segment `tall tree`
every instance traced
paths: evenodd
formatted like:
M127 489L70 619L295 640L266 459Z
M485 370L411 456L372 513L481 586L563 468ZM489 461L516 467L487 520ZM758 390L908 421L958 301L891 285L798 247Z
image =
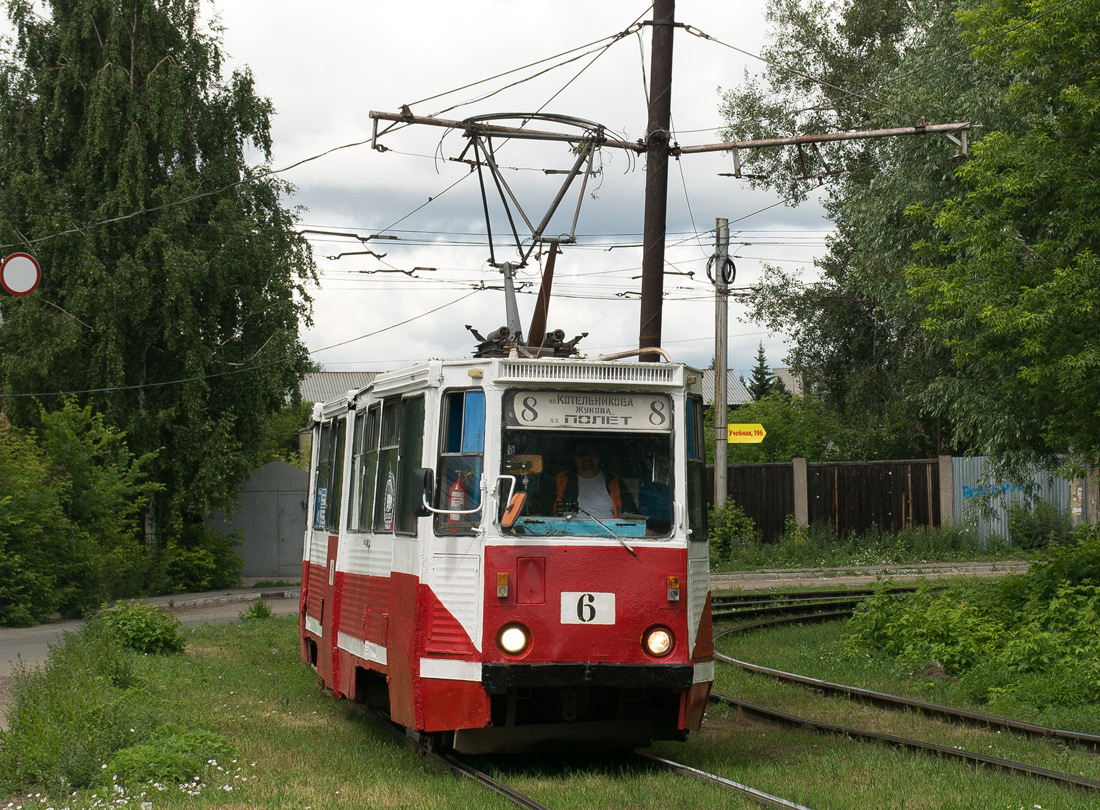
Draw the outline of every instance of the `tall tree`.
M974 442L992 456L1011 462L1068 453L1094 468L1100 461L1100 157L1100 75L1096 44L1100 37L1100 0L1053 1L989 0L962 17L965 33L980 60L1013 79L997 101L1018 120L1017 126L990 133L974 148L974 158L958 172L964 188L951 200L922 208L916 216L937 229L924 245L921 266L912 270L917 296L927 309L926 329L948 347L954 362L927 392L928 405L950 415L960 440Z
M911 245L931 234L930 223L905 216L908 206L942 199L958 189L952 158L956 147L940 137L841 142L816 148L757 151L747 169L754 184L769 187L798 202L824 181L821 200L836 228L827 253L819 262L820 280L806 284L797 275L773 267L754 293L752 316L793 337L788 362L804 383L848 424L861 426L856 454L865 458L926 456L947 449L949 413L929 410L917 396L951 359L937 341L929 340L920 325L922 312L909 295L904 270L912 260ZM730 137L740 138L910 126L922 115L930 122L970 121L991 127L1004 117L990 107L1000 77L966 54L955 12L971 0L915 0L906 4L882 0L772 0L767 11L773 36L763 54L770 62L763 77L725 95L723 108ZM805 179L807 175L825 175L827 179Z
M0 237L7 251L21 248L36 256L44 269L40 289L24 298L1 300L0 375L5 410L16 425L35 423L34 394L48 409L61 406L55 392L73 391L125 433L136 456L159 451L146 472L164 488L156 499L156 525L169 533L200 520L211 505L226 505L257 458L267 419L294 393L308 358L298 336L299 321L308 320L310 301L303 284L315 274L311 253L282 197L290 187L246 160L252 152L269 160L271 102L257 95L247 68L224 79L218 36L200 30L200 0L46 0L47 17L33 0L7 0L7 10L15 29L14 48L0 63Z
M756 358L756 363L752 370L751 377L748 385L748 389L754 401L759 401L774 389L775 385L770 368L768 366L763 343L759 343Z

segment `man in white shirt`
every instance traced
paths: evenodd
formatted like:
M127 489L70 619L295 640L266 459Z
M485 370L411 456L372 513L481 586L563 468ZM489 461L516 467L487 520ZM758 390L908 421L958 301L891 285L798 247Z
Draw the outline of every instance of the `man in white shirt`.
M609 519L634 510L629 494L616 474L603 471L600 466L600 457L594 444L590 439L582 438L575 443L574 450L575 470L565 470L556 476L556 491L553 512L557 513L561 503L576 504L581 514L599 519Z

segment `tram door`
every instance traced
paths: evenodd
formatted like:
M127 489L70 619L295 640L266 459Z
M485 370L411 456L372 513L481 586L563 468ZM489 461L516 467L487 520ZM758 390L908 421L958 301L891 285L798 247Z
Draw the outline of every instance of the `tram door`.
M317 671L326 683L331 683L335 651L334 616L336 605L337 574L336 569L339 539L343 482L343 464L346 423L343 417L321 426L317 470L315 516L314 528L315 536L323 532L327 534L327 544L325 556L325 566L322 577L322 596L319 608L322 640L317 658Z
M435 610L425 640L425 651L429 657L460 658L475 656L478 641L483 590L482 579L482 551L476 532L484 516L478 509L481 503L485 430L485 392L479 388L446 391L442 399L439 453L436 468L438 472L437 508L456 510L434 514L431 542L432 546L430 581L439 609Z

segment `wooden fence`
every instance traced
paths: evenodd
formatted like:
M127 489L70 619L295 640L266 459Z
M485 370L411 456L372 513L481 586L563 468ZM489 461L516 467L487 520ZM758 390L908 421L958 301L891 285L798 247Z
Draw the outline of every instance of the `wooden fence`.
M838 538L851 533L863 534L874 527L895 532L910 526L938 526L952 521L951 460L949 456L936 459L872 462L808 463L802 458L789 463L729 466L727 480L727 497L753 519L765 542L776 539L782 534L788 517L793 515L798 524L825 523L831 525ZM713 493L713 469L708 469L708 492ZM946 463L946 476L940 475Z

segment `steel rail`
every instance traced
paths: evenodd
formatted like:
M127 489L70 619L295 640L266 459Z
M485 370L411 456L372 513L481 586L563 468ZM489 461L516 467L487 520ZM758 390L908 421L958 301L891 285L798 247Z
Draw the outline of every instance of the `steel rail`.
M411 737L407 729L392 721L385 712L369 709L363 704L350 702L349 707L361 716L378 723L390 733L398 744L409 750L422 755L438 768L472 780L523 808L527 810L550 810L552 809L463 762L452 754L435 751L428 740Z
M830 597L825 599L815 600L807 600L800 602L787 602L765 606L736 608L727 610L715 609L712 604L712 617L716 619L723 619L780 614L790 614L793 610L800 614L810 612L818 608L847 606L853 608L865 601L867 597L860 597L844 598Z
M842 695L852 699L882 707L915 709L925 714L952 720L961 720L984 726L1000 727L1032 736L1054 738L1100 749L1100 734L1060 729L930 702L827 681L758 665L736 659L716 651L714 655L717 659L748 671L808 687L819 691Z
M1051 738L1100 750L1100 734L1062 729L990 714L828 681L766 667L737 659L715 650L716 659L745 670L820 691L843 695L855 700L891 709L913 709L928 715L955 721L961 721L976 725L1003 728L1034 737ZM745 624L714 634L715 641L731 634L757 628L806 621L806 616L789 616L768 621ZM835 617L842 617L845 612L838 612ZM813 620L820 620L816 614Z
M853 611L849 609L823 612L807 612L739 624L714 635L715 641L729 634L790 624L801 623L814 623L850 617Z
M770 807L786 808L790 810L812 810L806 806L787 800L720 776L650 754L636 750L635 755L643 758L668 770L695 778L701 781L721 786L733 791L740 793L755 803Z
M532 810L551 810L546 806L520 792L489 776L483 772L463 762L451 754L428 752L426 756L439 760L455 773L470 779L506 798L518 806Z
M924 751L946 757L963 760L976 765L984 765L1015 773L1020 773L1045 779L1060 784L1100 791L1100 781L965 750L909 738L816 721L761 706L718 693L711 692L710 701L734 706L746 712L780 723L815 731L880 742L899 748Z
M803 591L781 591L772 593L760 592L753 592L712 597L712 605L727 607L735 605L780 604L788 602L798 602L810 599L841 597L871 596L881 593L891 594L913 593L918 589L914 586L903 586L884 590L868 589L846 589Z

